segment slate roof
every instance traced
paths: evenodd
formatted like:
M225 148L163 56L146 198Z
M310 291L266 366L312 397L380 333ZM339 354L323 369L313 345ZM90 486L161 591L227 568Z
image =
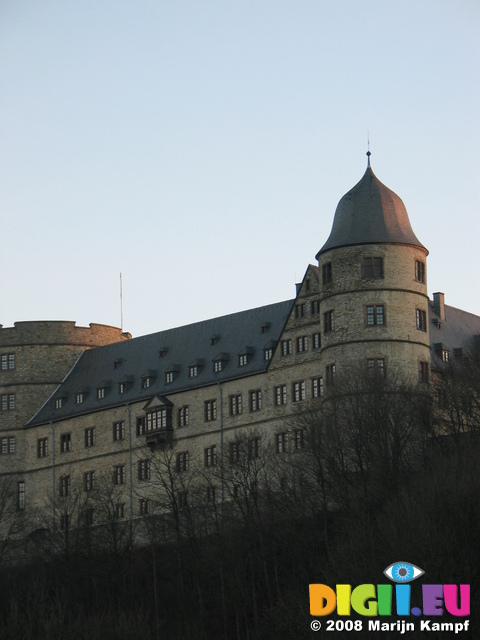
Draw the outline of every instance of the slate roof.
M369 164L362 179L349 191L342 197L337 206L330 235L326 242L317 254L317 259L323 253L331 249L353 245L383 243L405 244L417 246L425 249L413 232L405 206L401 198L377 179Z
M264 359L264 349L278 342L295 300L289 300L270 305L192 324L84 351L68 375L53 395L27 424L28 427L138 401L150 399L155 394L168 395L182 391L259 373L267 370L269 362ZM82 390L85 395L82 404L75 404L75 395ZM221 371L215 372L213 362L217 358L222 360ZM239 355L246 353L248 357L245 366L239 366ZM189 376L189 369L196 365L198 374L195 378ZM166 383L166 372L173 372L173 382ZM142 388L142 378L149 378L149 388ZM62 407L55 410L55 401L63 397ZM104 390L104 398L98 398L96 392L101 386ZM125 393L120 393L120 386L122 382L126 383Z
M474 336L480 336L480 316L470 313L445 304L445 318L441 321L433 308L433 303L429 302L429 332L431 348L431 360L432 368L437 369L441 369L444 365L441 356L442 347L450 352L450 360L455 361L457 357L472 355L474 347Z

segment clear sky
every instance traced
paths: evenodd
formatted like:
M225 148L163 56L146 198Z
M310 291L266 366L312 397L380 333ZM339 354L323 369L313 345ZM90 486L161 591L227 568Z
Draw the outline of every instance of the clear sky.
M447 303L480 315L479 257L480 115L480 3L476 0L78 0L1 0L0 9L0 323L10 327L15 321L52 319L120 325L119 273L123 274L124 328L135 336L295 297L295 286L329 235L337 201L363 176L369 131L373 168L378 178L404 199L415 234L428 249L428 292L444 291Z

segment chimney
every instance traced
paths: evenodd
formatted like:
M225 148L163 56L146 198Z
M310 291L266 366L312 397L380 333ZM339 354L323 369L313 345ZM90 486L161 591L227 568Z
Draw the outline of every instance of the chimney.
M438 292L433 294L433 305L434 311L440 320L445 320L445 312L444 297L445 299L444 293Z

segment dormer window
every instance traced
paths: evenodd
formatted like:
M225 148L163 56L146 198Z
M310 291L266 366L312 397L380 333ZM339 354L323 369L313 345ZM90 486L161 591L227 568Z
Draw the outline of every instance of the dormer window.
M62 408L64 402L64 398L62 397L58 397L54 399L54 405L55 409L59 409Z
M80 392L76 392L75 397L75 403L77 404L81 404L84 402L85 398L85 392L81 391Z
M261 325L261 333L263 334L268 332L271 326L271 324L267 322Z
M442 361L446 363L449 362L450 358L450 353L449 349L445 347L446 346L441 343L435 343L434 348L435 351Z
M122 363L122 359L119 358L114 361L113 366L114 369L118 369L121 365Z
M213 346L215 345L219 342L220 336L216 335L213 335L211 338L211 346Z
M141 383L141 388L144 389L148 389L153 383L156 377L156 372L151 370L147 370L142 376Z
M105 396L105 388L103 387L98 387L97 390L97 399L103 399Z
M168 371L165 375L165 382L166 384L170 384L173 383L175 377L175 373L172 371Z
M238 358L238 363L239 367L243 367L248 365L255 351L253 347L247 346L239 353Z
M228 355L224 353L220 354L214 358L213 363L213 371L216 373L223 371L225 367L228 360Z
M159 350L159 358L163 358L168 352L168 348L166 347L161 347Z
M200 373L204 365L204 360L202 359L197 359L190 363L188 370L188 374L189 378L193 378L198 376Z
M273 349L271 348L265 348L264 351L264 361L269 361L272 359L273 355Z
M128 391L129 387L133 380L132 376L125 376L119 383L119 392L120 394L124 394Z

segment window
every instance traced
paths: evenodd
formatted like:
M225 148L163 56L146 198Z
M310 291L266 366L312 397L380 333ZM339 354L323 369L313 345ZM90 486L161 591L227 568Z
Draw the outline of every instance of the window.
M60 452L63 453L71 451L71 436L70 432L65 434L60 435Z
M83 525L86 527L90 527L93 525L94 521L94 509L90 507L83 512Z
M428 362L420 362L419 367L419 376L420 382L424 383L428 383L429 381L429 366Z
M141 481L149 480L150 478L150 464L149 460L139 460L137 466L138 476L138 480Z
M450 359L450 353L448 350L444 349L442 349L441 354L441 358L443 362L448 362Z
M151 383L151 378L149 377L143 377L141 383L141 387L142 389L146 389L150 387Z
M15 444L15 437L10 436L8 437L4 437L0 438L0 451L1 455L14 454L16 449Z
M214 486L211 486L207 487L207 502L210 503L215 503L216 499L216 487Z
M285 405L287 402L287 385L286 384L275 387L275 405L278 406Z
M83 392L77 392L75 395L75 403L77 404L81 404L84 402L85 398L85 393Z
M116 369L117 369L121 366L122 362L122 359L116 359L113 364L113 368Z
M97 390L97 399L103 399L105 396L105 387L98 387Z
M26 494L25 485L25 481L19 481L17 487L17 506L19 510L23 510L25 509L25 505L26 499L25 501Z
M329 262L322 265L322 285L324 286L330 284L332 281L332 264L333 263Z
M60 497L64 498L69 496L70 490L70 475L66 475L60 478Z
M259 458L260 450L260 437L255 437L250 439L248 445L249 443L248 451L249 449L249 459L257 459Z
M322 377L318 377L313 379L312 380L312 397L314 398L318 398L323 396L324 392L324 382Z
M239 415L242 413L242 395L238 394L229 396L229 410L230 416Z
M179 408L178 411L178 426L180 427L184 427L188 425L189 421L189 407L190 406L186 405L184 406Z
M330 364L325 367L325 372L326 384L329 386L333 385L334 382L335 372L336 371L335 364Z
M222 371L223 360L216 360L215 359L213 368L214 372L218 372Z
M273 355L273 348L269 347L263 350L264 356L264 361L269 361L272 359Z
M89 448L94 446L95 444L95 427L93 427L85 429L84 436L85 448Z
M44 437L46 438L41 438L37 440L37 457L40 458L46 457L48 454L48 438Z
M217 403L215 399L209 400L204 402L204 417L206 422L210 422L216 420L217 416Z
M140 515L148 515L149 511L149 500L147 499L140 499L139 502L139 511Z
M384 377L386 376L385 361L383 358L367 358L367 370L370 376L379 376Z
M417 260L415 262L415 280L419 282L424 284L425 282L425 263L421 261Z
M314 350L317 349L321 348L321 335L319 332L312 334L312 347Z
M314 300L312 301L311 302L311 315L318 315L320 311L320 301L318 300Z
M334 314L333 310L330 310L325 313L324 314L324 333L327 333L333 331L334 327Z
M281 343L281 355L283 356L290 355L292 352L292 342L291 338L286 340L282 340Z
M286 431L281 433L277 433L275 437L276 445L276 452L279 453L284 453L286 452L287 442L287 435Z
M373 278L380 279L384 277L383 258L381 257L363 257L363 277L368 278Z
M304 352L308 350L308 336L301 336L296 339L296 343L297 353Z
M188 471L189 467L189 453L188 451L184 451L177 454L176 459L176 471L180 473L180 472L184 472Z
M88 471L83 474L83 488L85 492L89 492L93 490L94 486L94 471Z
M146 422L145 417L138 417L136 423L136 431L137 437L145 435L146 431Z
M159 350L159 358L163 358L168 352L168 348L166 347L161 347Z
M7 354L1 354L0 357L0 370L4 371L8 370L12 370L15 369L15 354L11 353Z
M305 381L298 381L293 383L293 402L297 402L305 400L306 396L306 385Z
M166 407L161 407L161 408L148 412L146 416L146 432L154 431L160 429L166 429L168 426L168 413Z
M115 467L114 465L113 476L113 481L114 485L123 485L125 482L125 465L116 465Z
M262 394L261 390L253 390L249 392L250 406L250 411L253 412L261 410L262 406Z
M55 398L54 404L55 408L56 409L60 409L63 405L63 398Z
M239 366L242 367L247 365L248 363L248 354L242 354L240 355L239 356Z
M1 410L4 411L10 411L15 409L15 395L14 393L10 393L8 394L3 394L1 397Z
M190 378L197 377L199 372L199 368L198 365L193 365L189 366L189 376Z
M427 328L426 316L426 312L425 311L420 309L416 309L416 325L417 329L426 332Z
M125 516L125 503L117 503L115 507L115 515L117 519L123 519Z
M169 371L165 373L165 384L169 384L173 383L175 377L175 373L173 371Z
M113 441L120 441L125 439L125 425L124 421L113 422Z
M301 303L295 305L295 318L298 319L303 318L305 314L305 304Z
M238 442L231 442L229 448L229 456L230 464L234 464L240 461L240 443Z
M304 442L305 438L304 437L305 433L303 429L298 429L294 431L294 440L295 450L300 450L304 449Z
M216 444L204 449L204 466L207 467L211 467L216 466L217 462L217 457Z
M385 325L385 311L383 305L366 305L366 316L367 326Z
M68 530L70 522L70 519L68 514L62 514L60 520L60 526L62 530Z
M188 499L188 492L186 491L182 491L177 494L178 496L178 506L181 508L186 508L188 503L187 501Z

